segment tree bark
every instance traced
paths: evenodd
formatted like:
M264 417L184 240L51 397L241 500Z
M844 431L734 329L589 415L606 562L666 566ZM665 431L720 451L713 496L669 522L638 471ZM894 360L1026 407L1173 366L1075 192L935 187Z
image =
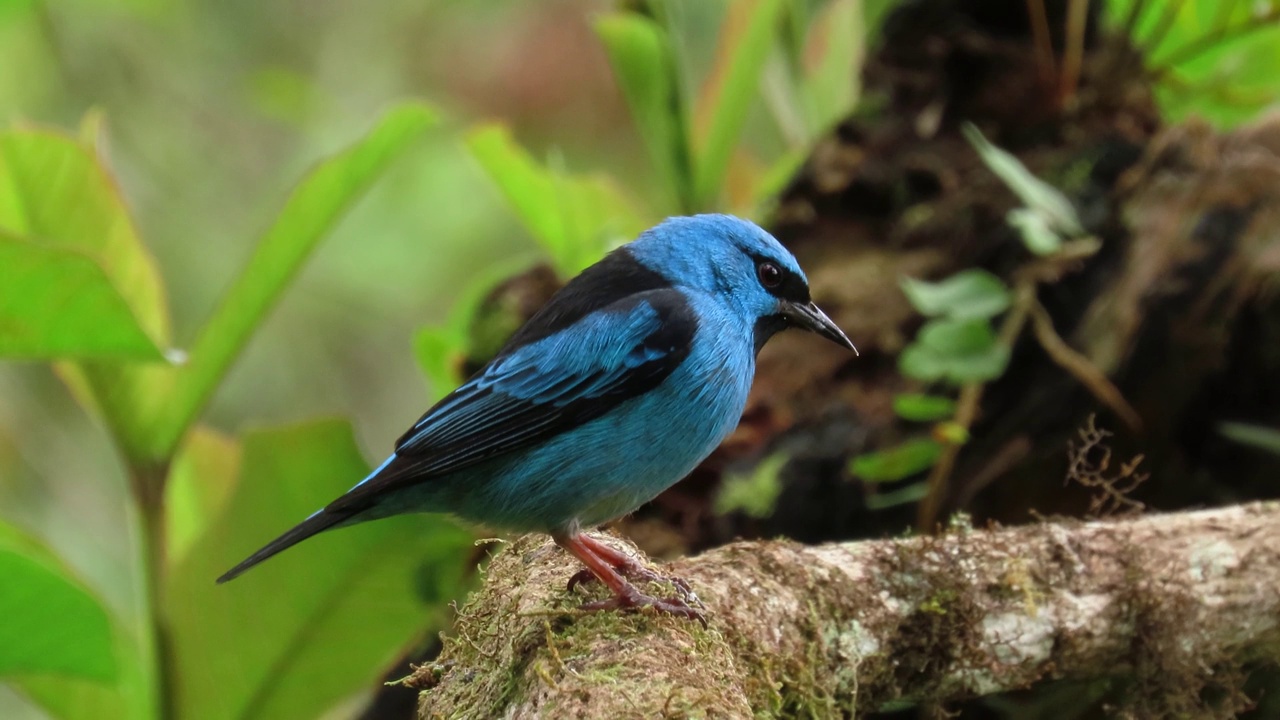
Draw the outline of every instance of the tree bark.
M1225 691L1230 709L1240 706L1230 669L1251 661L1280 660L1280 503L1269 502L1211 510L1090 522L1049 522L1014 528L979 530L955 524L941 536L808 546L779 541L738 543L665 566L666 572L686 578L706 604L709 624L650 614L582 613L575 608L586 598L565 592L564 582L578 567L544 537L530 535L503 548L491 562L483 589L463 609L439 662L420 668L408 682L424 688L419 718L603 718L809 716L861 716L895 701L938 702L1021 688L1049 679L1128 678L1129 703L1139 717L1186 713L1206 717L1206 687Z

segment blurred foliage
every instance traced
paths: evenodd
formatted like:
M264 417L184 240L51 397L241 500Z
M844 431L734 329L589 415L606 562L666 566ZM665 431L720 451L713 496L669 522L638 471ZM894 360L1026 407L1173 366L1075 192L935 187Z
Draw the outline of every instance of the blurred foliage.
M1280 59L1280 2L1273 0L1113 0L1105 5L1111 26L1132 36L1145 55L1147 65L1159 81L1155 85L1162 108L1172 122L1194 114L1226 127L1247 121L1280 99L1280 75L1275 71Z
M458 381L459 361L471 348L475 313L491 287L544 257L563 279L665 215L715 209L759 217L817 139L854 108L867 41L893 0L566 0L544 3L391 0L371 12L364 3L176 3L169 0L0 0L0 68L0 116L0 357L24 363L0 368L0 608L0 718L294 718L349 715L393 660L447 622L445 603L464 594L470 534L440 519L397 518L318 538L225 588L211 584L219 572L350 485L367 471L351 427L388 439ZM1109 21L1149 48L1163 103L1174 118L1194 111L1231 125L1275 99L1274 3L1129 0L1108 5ZM989 323L1009 306L1008 288L976 271L933 283L905 280L904 289L929 321L904 358L904 371L926 382L973 383L1000 374L1008 355ZM882 483L919 473L966 436L952 399L940 391L896 399L901 417L932 425L928 434L854 461L852 473ZM1052 254L1065 230L1053 197L993 148L973 139L1028 205L1011 218L1032 251ZM780 493L779 458L725 484L717 509L765 516ZM870 494L872 508L918 501L929 490L919 482ZM353 421L307 419L322 414L352 415Z

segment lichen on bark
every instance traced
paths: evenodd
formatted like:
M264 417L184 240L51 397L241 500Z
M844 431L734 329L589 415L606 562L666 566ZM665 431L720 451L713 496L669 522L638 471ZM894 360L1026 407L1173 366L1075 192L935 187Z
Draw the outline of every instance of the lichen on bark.
M941 536L813 546L778 541L737 543L664 568L690 581L708 606L710 625L646 613L582 613L575 608L587 598L563 587L575 564L546 539L530 535L506 546L491 561L484 588L465 606L438 662L420 669L408 682L423 688L420 718L832 717L864 714L893 701L938 702L1020 688L1051 679L1102 679L1126 684L1123 701L1138 714L1226 715L1245 704L1230 670L1247 661L1280 662L1280 502L1224 509L1093 522L1045 523L1007 529L955 528Z

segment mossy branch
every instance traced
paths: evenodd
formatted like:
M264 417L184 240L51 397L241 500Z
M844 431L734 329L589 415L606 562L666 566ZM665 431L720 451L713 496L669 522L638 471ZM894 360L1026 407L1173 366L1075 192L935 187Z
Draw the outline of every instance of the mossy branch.
M710 626L654 614L576 613L584 597L567 594L563 586L577 566L545 538L529 536L501 550L490 564L485 587L464 607L439 663L421 668L410 681L423 687L420 718L556 717L622 718L685 717L832 716L862 714L896 700L938 702L1020 688L1048 679L1110 677L1130 680L1130 701L1160 715L1198 710L1203 697L1239 698L1226 669L1254 659L1280 660L1280 502L1212 510L1092 522L1048 522L1009 529L975 530L959 525L944 535L808 547L788 542L742 542L668 565L666 571L686 578L707 604ZM1227 692L1204 694L1207 685Z

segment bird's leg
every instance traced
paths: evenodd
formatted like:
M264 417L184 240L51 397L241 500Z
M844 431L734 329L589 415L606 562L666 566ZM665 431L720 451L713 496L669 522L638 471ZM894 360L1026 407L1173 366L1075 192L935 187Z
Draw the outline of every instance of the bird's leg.
M628 579L652 582L670 582L676 589L684 601L688 603L701 604L687 582L682 578L663 575L643 565L631 556L585 534L579 534L576 539L595 555L610 565L623 576ZM577 585L591 582L600 578L587 568L571 577L568 583L568 588L571 593Z
M615 569L611 561L603 558L593 550L602 545L576 533L572 535L559 535L553 536L556 543L579 559L595 578L607 586L615 597L606 600L590 602L580 606L584 610L597 610L614 609L631 610L650 605L659 611L683 617L695 619L706 625L705 616L679 598L661 599L642 593ZM612 554L618 553L610 548Z

